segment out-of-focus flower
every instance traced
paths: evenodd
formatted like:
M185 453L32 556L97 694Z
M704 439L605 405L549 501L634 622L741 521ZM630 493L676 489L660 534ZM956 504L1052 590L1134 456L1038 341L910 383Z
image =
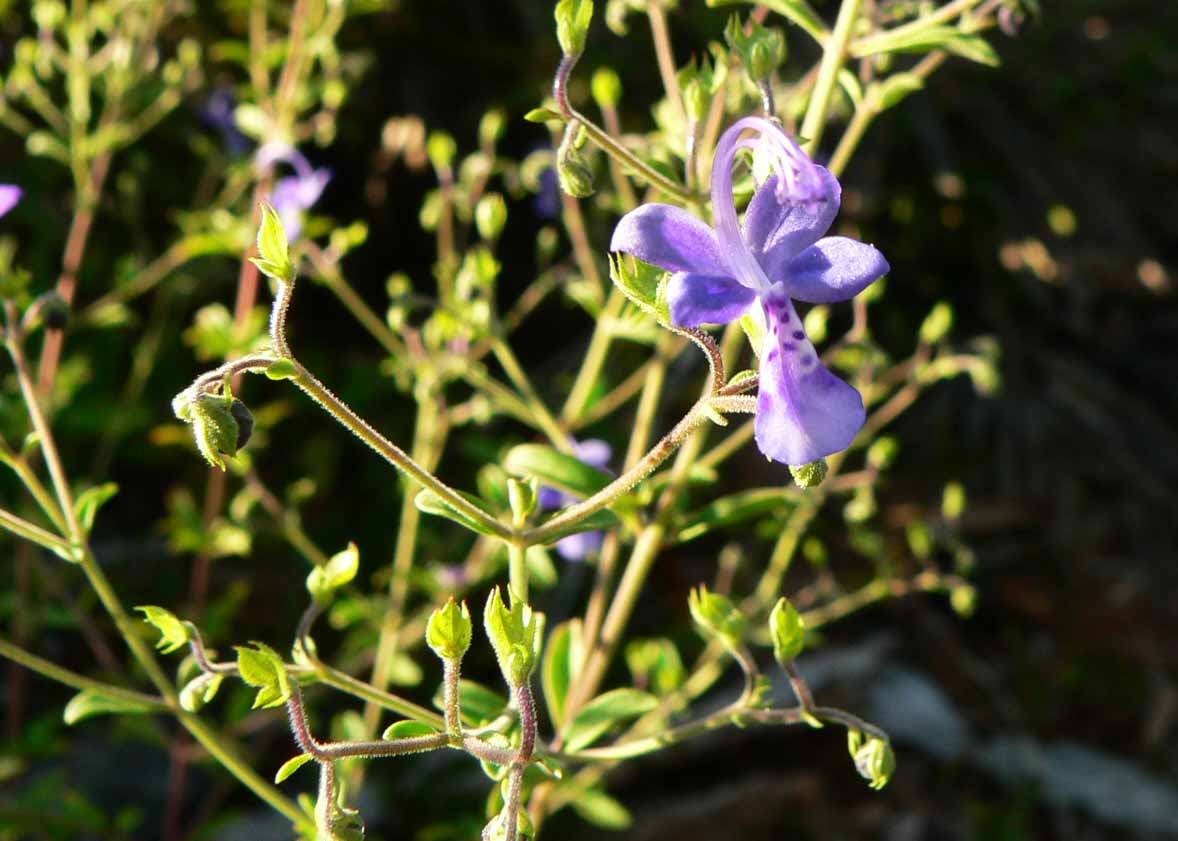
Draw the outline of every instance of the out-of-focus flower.
M18 204L23 194L23 190L16 185L0 184L0 217L4 216Z
M865 411L860 393L822 366L790 299L822 304L847 300L888 271L887 261L876 248L842 236L824 237L839 208L842 187L832 173L813 162L778 125L762 117L741 118L721 136L715 155L712 185L714 229L685 210L666 204L648 203L621 218L609 246L674 273L667 289L672 322L681 326L728 322L741 317L755 301L761 305L767 327L760 354L760 385L754 432L758 446L768 458L793 466L806 465L848 447L864 423ZM733 169L741 149L754 151L754 175L764 178L747 208L742 231L733 199ZM755 139L742 136L747 131L755 132Z
M599 531L591 531L574 534L561 539L555 545L556 550L566 561L581 561L599 549L603 541L603 533ZM612 450L607 442L596 439L589 439L574 445L575 453L580 460L593 467L605 469L612 455ZM579 501L576 497L556 489L544 486L540 488L538 497L539 508L548 510L566 507Z
M212 92L198 114L207 125L220 131L227 152L233 156L244 155L249 149L252 141L238 128L235 118L236 100L230 86L221 86Z
M294 174L282 177L275 182L269 201L279 214L289 242L294 242L300 235L304 215L319 199L333 175L328 168L313 168L307 159L291 145L272 142L260 148L254 161L261 170L268 170L281 161L294 168Z

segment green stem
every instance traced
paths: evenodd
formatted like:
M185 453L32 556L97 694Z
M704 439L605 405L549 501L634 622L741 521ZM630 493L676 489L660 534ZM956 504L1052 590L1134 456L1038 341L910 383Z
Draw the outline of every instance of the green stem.
M165 711L169 709L162 698L108 684L71 671L35 655L20 647L0 637L0 655L61 684L83 691L88 691L115 700L120 700Z
M76 559L76 551L68 542L53 534L4 509L0 509L0 526L16 534L53 552L60 557L71 561Z
M507 544L509 559L509 582L512 598L517 598L526 603L528 599L529 589L529 579L526 561L527 544L517 541L512 541Z
M843 0L831 35L826 44L815 85L801 129L801 135L806 141L806 150L812 157L819 147L826 121L831 96L837 80L837 76L846 58L848 43L854 23L859 13L861 0Z
M540 428L557 449L568 454L574 454L572 442L568 434L550 412L536 391L529 378L510 347L502 338L497 338L492 345L493 354L523 397L530 413Z
M612 340L611 331L612 322L620 315L627 299L616 286L609 293L605 307L597 319L586 354L561 413L562 417L566 423L572 423L581 415L605 363Z
M952 20L980 4L984 0L953 0L930 14L896 27L854 41L850 46L850 54L857 58L869 56L889 49L890 45L900 40L904 40L929 28Z
M421 485L439 496L451 508L484 526L488 531L502 538L509 538L512 534L510 529L435 477L389 440L385 438L328 389L298 362L291 358L296 370L292 381L313 400L318 403L341 424L396 468Z

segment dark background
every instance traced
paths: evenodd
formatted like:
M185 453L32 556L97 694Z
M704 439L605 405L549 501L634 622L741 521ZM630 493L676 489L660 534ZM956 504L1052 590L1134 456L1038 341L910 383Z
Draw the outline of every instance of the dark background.
M979 398L964 377L939 386L894 426L903 454L880 492L881 522L902 524L912 511L935 511L945 480L962 480L970 497L962 535L977 554L978 611L963 621L938 597L912 597L871 608L828 630L824 646L802 662L821 698L878 719L895 737L900 768L888 789L875 794L857 778L836 731L727 731L626 767L609 789L635 813L627 839L1109 839L1178 837L1178 645L1178 423L1178 310L1171 271L1178 260L1178 218L1173 211L1178 163L1178 13L1169 2L1052 3L1015 38L992 36L1004 64L998 71L953 60L926 87L872 127L843 182L862 198L855 219L892 262L887 301L872 324L882 344L900 354L935 300L954 303L956 337L995 336L1002 347L1002 391ZM390 115L414 113L471 149L479 117L493 105L510 115L504 153L518 158L548 139L543 129L519 118L543 98L558 58L548 2L410 4L347 26L342 43L369 52L374 62L344 107L335 145L310 155L336 172L321 209L340 220L366 219L370 241L345 263L351 281L380 310L391 270L427 279L434 246L416 220L428 176L374 166L381 125ZM198 370L188 347L168 344L111 469L124 491L104 512L95 542L126 603L181 604L190 560L167 551L159 526L168 489L180 484L201 492L204 469L187 451L142 447L142 436L167 419L167 402ZM69 692L32 677L28 728L8 744L33 770L0 790L26 810L39 784L47 812L79 796L111 815L132 806L141 812L135 838L154 838L166 796L166 756L142 741L134 723L94 719L71 731L56 722ZM277 484L311 474L320 489L304 511L306 527L325 546L392 544L387 524L399 505L399 487L383 463L317 419L278 427L258 467ZM151 188L110 195L85 267L81 296L95 295L121 250L167 241L170 211L187 203L192 185L172 162L188 155L186 137L200 126L195 107L180 111L120 164ZM325 290L305 283L292 315L293 341L310 366L397 441L409 438L413 412L377 369L378 355ZM375 835L395 839L481 804L488 783L469 764L449 755L376 765L360 807ZM259 534L253 556L216 562L212 590L239 593L240 616L211 629L220 644L252 638L283 640L301 607L303 567L274 535ZM23 157L17 141L5 137L0 177L27 185L26 202L3 223L19 232L22 257L46 288L54 276L70 208L59 170ZM126 368L132 333L121 346L79 334L66 347L90 357L93 375L58 422L70 462L84 465ZM520 336L519 353L552 402L564 393L592 324L572 305L555 298ZM578 79L607 62L624 78L623 126L641 131L661 90L646 29L636 16L625 41L596 24ZM285 837L284 825L200 766L192 770L186 804L194 822L213 791L221 822L205 825L203 838ZM507 303L531 276L535 218L527 200L513 203L504 245L501 299ZM651 588L644 615L685 625L684 594L711 557L676 557ZM179 331L198 305L231 300L237 269L228 261L204 261L176 279L189 293L172 317ZM679 63L717 37L729 11L691 2L670 18ZM37 651L86 671L90 666L71 631L46 622ZM442 472L460 481L500 431L493 426L446 458ZM733 486L779 481L751 449L730 464ZM255 765L266 773L293 752L280 726L258 740ZM577 839L603 835L562 813L548 827L549 837ZM590 238L603 256L613 219L596 213ZM217 33L224 22L207 10L192 24L201 38ZM791 69L812 61L803 38L790 33ZM1070 209L1076 229L1052 229L1061 206ZM388 186L383 202L368 201L373 178ZM672 375L685 389L700 372L688 367ZM582 579L570 571L560 592L575 594ZM619 444L625 425L594 430ZM69 590L85 602L82 586L67 569ZM838 531L837 510L818 528Z

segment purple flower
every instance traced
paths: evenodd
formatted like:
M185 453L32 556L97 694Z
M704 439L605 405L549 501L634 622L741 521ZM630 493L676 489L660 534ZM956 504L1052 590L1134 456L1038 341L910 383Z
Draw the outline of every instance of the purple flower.
M249 139L237 126L235 118L236 101L231 86L221 86L212 92L199 112L200 117L208 125L220 131L227 151L230 155L243 155L249 148L251 143Z
M18 204L23 194L22 189L16 185L0 184L0 217L4 216Z
M600 548L603 541L603 533L599 531L577 533L561 539L555 545L556 550L566 561L581 561ZM574 444L575 455L582 461L591 466L604 469L612 455L612 450L608 443L597 439L591 439ZM575 497L552 487L541 487L538 496L539 508L547 510L562 508L580 501Z
M303 216L319 199L332 176L331 170L324 168L313 168L305 157L293 147L285 144L271 143L258 150L255 161L259 169L267 170L280 161L288 164L295 170L294 174L278 179L271 192L270 201L282 220L289 243L297 240L301 232Z
M683 209L665 204L646 204L621 218L609 246L674 273L667 290L672 322L681 326L731 322L758 301L767 323L761 358L755 437L759 448L770 459L798 467L847 448L866 420L861 394L823 367L790 299L822 304L850 299L889 270L888 263L876 248L841 236L824 237L838 211L841 193L839 182L826 168L815 164L778 125L758 116L738 120L720 139L715 153L712 183L714 229ZM742 231L734 204L731 178L739 150L753 149L755 175L767 166L767 176L748 205ZM756 133L756 139L741 136L746 130Z

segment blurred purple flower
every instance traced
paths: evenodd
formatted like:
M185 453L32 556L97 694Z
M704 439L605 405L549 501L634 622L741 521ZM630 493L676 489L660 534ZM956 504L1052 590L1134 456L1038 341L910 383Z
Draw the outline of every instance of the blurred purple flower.
M555 168L549 167L541 171L539 175L539 189L533 201L533 208L537 216L546 220L552 220L559 217L562 207L558 176Z
M4 216L18 204L23 194L23 190L16 185L0 184L0 217Z
M824 237L840 207L841 187L834 175L812 161L778 125L758 116L738 120L720 139L715 153L712 184L714 229L683 209L665 204L647 204L625 215L615 229L610 248L674 272L667 289L671 320L681 326L728 322L741 317L754 301L761 304L767 327L760 355L760 387L755 424L756 445L769 458L795 467L848 448L865 421L865 411L860 394L822 365L790 298L821 304L848 300L889 270L888 262L876 248L841 236ZM732 178L739 150L753 150L755 175L767 164L768 176L749 202L742 231L734 204ZM751 129L757 139L741 137Z
M255 161L260 170L268 170L281 161L289 164L295 171L293 175L284 176L275 182L269 201L279 214L290 242L297 240L301 232L304 213L318 201L333 175L328 168L313 168L305 157L289 144L270 143L258 150Z
M554 545L557 551L566 561L582 561L601 547L604 534L600 531L591 531L574 534L561 539ZM596 468L605 469L612 455L612 449L608 443L597 439L590 439L574 444L575 454L581 461ZM548 510L566 507L579 501L577 497L550 487L540 487L538 497L539 508Z
M234 114L237 102L230 86L221 86L212 92L199 113L202 120L211 127L217 129L221 132L226 150L230 155L236 156L245 154L250 148L251 142L247 136L241 132L236 123Z

